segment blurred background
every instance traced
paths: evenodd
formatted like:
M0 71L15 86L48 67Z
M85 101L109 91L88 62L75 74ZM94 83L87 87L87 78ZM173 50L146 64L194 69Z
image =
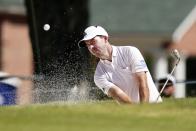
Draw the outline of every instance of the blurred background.
M177 98L192 97L196 96L196 91L195 84L188 84L188 82L196 80L196 0L190 0L183 1L179 0L150 0L146 1L142 0L125 0L121 1L117 0L60 0L57 1L53 0L42 1L38 0L0 0L0 71L8 73L10 75L27 77L30 76L44 76L45 80L28 80L20 79L21 82L19 87L17 87L17 98L16 103L21 104L60 100L66 100L68 97L67 93L58 92L58 96L66 96L66 98L60 97L56 98L56 94L48 94L48 90L55 89L62 90L67 89L71 89L77 85L95 87L93 80L93 74L97 63L97 59L90 55L86 49L78 49L77 42L83 37L83 30L90 25L101 25L108 31L110 42L114 45L126 45L135 46L140 49L145 58L150 71L155 81L168 75L171 71L174 65L174 61L170 56L171 49L178 49L181 56L181 60L174 74L177 82L173 96ZM92 94L96 94L99 99L104 98L103 94L97 90L91 91ZM47 30L43 28L46 23L51 27ZM89 84L83 84L85 80Z

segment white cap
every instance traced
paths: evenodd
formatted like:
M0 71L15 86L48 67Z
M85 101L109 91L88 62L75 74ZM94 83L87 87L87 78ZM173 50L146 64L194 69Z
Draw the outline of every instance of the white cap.
M92 39L93 38L98 35L104 36L108 37L108 33L107 32L103 27L99 26L90 26L86 28L84 32L84 36L83 39L82 39L78 42L78 46L81 47L85 46L83 45L83 41Z

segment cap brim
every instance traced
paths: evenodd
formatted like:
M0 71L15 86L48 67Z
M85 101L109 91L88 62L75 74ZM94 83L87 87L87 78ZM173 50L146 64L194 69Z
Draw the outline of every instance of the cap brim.
M78 42L78 47L83 48L81 47L85 47L85 44L83 39Z
M81 47L85 47L85 42L83 41L89 40L95 37L97 35L92 35L85 37L81 40L78 42L78 46Z

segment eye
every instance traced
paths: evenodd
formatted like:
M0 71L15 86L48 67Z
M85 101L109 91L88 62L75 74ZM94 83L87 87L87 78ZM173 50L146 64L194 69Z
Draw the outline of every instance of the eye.
M92 39L91 43L93 44L95 41L95 39Z

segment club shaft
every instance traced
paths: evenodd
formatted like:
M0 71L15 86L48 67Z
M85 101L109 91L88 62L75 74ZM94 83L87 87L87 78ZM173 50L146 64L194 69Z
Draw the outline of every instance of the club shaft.
M159 94L156 101L158 102L158 100L166 86L170 78L177 66L180 60L179 58L176 62L175 66L174 67L169 75L169 76L166 81L161 90L159 93Z

